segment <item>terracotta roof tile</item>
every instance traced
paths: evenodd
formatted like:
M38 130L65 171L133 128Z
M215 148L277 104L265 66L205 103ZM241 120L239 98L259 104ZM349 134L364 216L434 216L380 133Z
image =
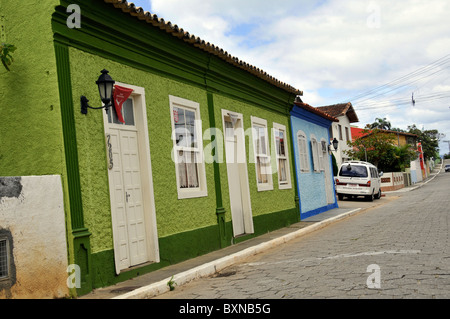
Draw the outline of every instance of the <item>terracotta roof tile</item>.
M345 115L347 115L350 121L350 123L354 123L359 122L359 120L355 111L352 105L349 101L348 103L344 103L326 106L316 107L320 110L334 117L339 117Z
M303 92L275 78L264 71L243 61L238 58L231 55L227 52L215 45L205 41L200 38L195 36L173 24L169 21L166 22L163 18L159 18L156 14L144 11L142 7L136 7L134 3L123 0L104 0L104 2L114 5L114 7L137 18L137 19L146 21L146 22L167 32L180 39L216 56L229 63L235 66L245 70L258 77L290 93L298 95L303 95Z
M320 116L326 119L334 122L338 122L339 120L333 116L330 115L306 103L299 101L295 101L294 104L299 107L310 112Z

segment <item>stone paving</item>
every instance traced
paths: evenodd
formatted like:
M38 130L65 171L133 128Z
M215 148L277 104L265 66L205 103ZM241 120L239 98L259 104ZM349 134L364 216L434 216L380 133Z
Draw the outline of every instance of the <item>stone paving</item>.
M449 237L450 215L450 173L441 172L433 181L416 190L389 195L389 199L383 204L272 249L226 269L214 276L197 280L177 288L171 292L155 297L155 299L252 299L349 298L450 298L450 241ZM341 207L359 204L345 200L339 202Z

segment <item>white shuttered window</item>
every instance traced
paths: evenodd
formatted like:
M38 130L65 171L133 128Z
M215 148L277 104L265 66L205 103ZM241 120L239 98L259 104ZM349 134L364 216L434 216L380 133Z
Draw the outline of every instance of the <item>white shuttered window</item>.
M279 189L287 189L292 187L291 185L290 170L288 152L288 148L286 128L285 126L277 123L273 123L273 129L274 143L276 150L276 154L278 175L278 179Z
M255 117L251 117L252 126L253 142L255 159L255 163L257 183L258 191L271 190L273 189L272 174L270 158L270 154L268 141L267 124L266 120Z
M310 172L308 150L307 143L307 139L305 133L302 131L298 131L297 134L297 141L298 145L299 159L300 171L303 172Z

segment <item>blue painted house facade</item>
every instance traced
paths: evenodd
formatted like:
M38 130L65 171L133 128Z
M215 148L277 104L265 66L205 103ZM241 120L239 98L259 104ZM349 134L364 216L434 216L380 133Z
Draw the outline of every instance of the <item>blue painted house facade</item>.
M292 138L294 151L295 165L295 176L297 180L298 190L298 194L300 201L300 220L304 219L338 207L335 191L333 176L331 156L329 152L330 138L329 131L332 123L339 120L301 101L296 101L291 111L291 116Z

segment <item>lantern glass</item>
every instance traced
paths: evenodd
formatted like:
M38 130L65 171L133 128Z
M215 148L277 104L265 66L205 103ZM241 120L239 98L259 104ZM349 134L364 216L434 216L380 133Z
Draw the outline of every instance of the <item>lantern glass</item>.
M335 137L332 143L333 145L333 147L336 151L338 149L338 145L339 143L337 139Z
M104 69L104 70L101 71L102 73L96 83L98 86L99 91L101 99L104 104L109 104L112 98L113 88L115 81L109 76L108 71Z

